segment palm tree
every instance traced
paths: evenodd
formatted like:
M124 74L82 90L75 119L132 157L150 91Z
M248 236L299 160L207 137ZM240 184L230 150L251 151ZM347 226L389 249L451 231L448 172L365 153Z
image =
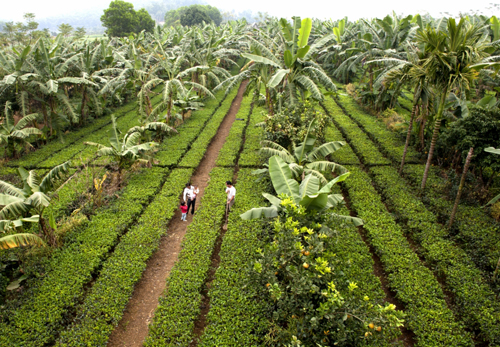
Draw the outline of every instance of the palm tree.
M417 36L417 43L423 45L424 55L419 64L421 68L413 70L413 78L417 80L424 78L440 95L437 113L434 120L434 128L431 140L428 157L421 185L421 189L425 188L429 170L431 164L448 93L454 89L462 93L469 89L478 75L476 65L489 55L487 51L490 46L484 34L485 27L471 24L462 17L458 23L452 18L448 18L446 31L437 30L429 26L423 30L419 30Z
M30 114L25 116L15 124L14 120L11 114L11 102L7 101L4 109L5 117L0 125L0 145L8 146L7 147L6 155L16 156L16 149L15 144L22 144L33 147L27 140L31 135L37 135L41 136L42 132L37 128L31 127L27 127L28 124L35 121L38 115L37 113Z
M419 64L424 56L422 52L418 50L414 45L409 45L407 56L408 60L392 58L384 58L370 61L368 64L381 62L389 65L384 72L381 73L375 82L375 86L384 85L384 89L389 88L394 82L397 84L394 95L399 95L399 91L403 85L407 84L414 89L412 110L406 138L405 146L400 166L399 173L401 173L403 169L408 148L411 137L411 134L415 117L419 108L419 103L426 104L431 98L432 92L428 83L425 75L418 73L418 70L423 68Z

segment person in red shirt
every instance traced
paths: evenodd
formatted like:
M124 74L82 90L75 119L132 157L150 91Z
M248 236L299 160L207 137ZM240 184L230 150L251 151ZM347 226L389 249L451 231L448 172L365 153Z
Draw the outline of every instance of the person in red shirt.
M180 207L182 213L181 220L182 221L188 221L186 220L188 209L188 207L184 201L182 201Z

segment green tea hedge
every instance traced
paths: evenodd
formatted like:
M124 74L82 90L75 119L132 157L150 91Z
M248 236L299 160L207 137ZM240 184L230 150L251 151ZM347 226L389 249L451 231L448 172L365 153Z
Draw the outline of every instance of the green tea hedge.
M178 208L179 194L182 190L188 177L192 174L193 169L177 169L171 172L162 189L128 233L123 236L114 253L105 262L98 278L84 302L82 306L78 308L76 315L78 317L68 330L64 331L55 346L106 346L109 336L121 319L125 308L133 292L135 284L139 281L146 266L147 261L159 245L160 237L167 232L167 224Z
M226 197L225 192L225 181L232 178L234 169L220 168L214 168L210 174L210 183L206 189L192 223L188 227L185 237L182 243L183 248L176 263L173 268L167 281L166 295L160 299L159 305L156 310L154 319L149 328L149 333L144 346L188 346L193 337L194 324L200 313L201 293L211 262L211 255L224 218Z

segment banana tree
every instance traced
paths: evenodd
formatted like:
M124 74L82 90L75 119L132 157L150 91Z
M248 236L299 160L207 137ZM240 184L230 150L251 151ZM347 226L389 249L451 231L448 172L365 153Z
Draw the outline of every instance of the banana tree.
M343 197L339 194L331 194L331 190L334 185L345 180L351 174L347 172L341 175L321 186L319 178L311 174L307 175L300 184L295 180L288 164L278 156L274 156L269 159L269 172L272 183L278 197L265 193L262 194L272 205L268 207L253 208L239 216L244 220L250 220L264 217L269 218L277 217L282 205L284 197L291 199L295 205L304 207L310 213L321 214L343 202ZM345 216L332 213L333 216L345 222L358 226L363 224L362 220L358 218L349 216Z
M326 171L342 173L346 173L347 169L340 165L330 161L321 159L333 153L345 145L345 142L339 141L334 141L322 144L318 147L315 147L316 138L310 134L311 129L317 120L314 119L309 125L304 139L302 143L298 145L292 142L293 152L291 153L285 148L278 144L267 140L261 142L263 146L260 150L261 153L268 156L277 155L287 163L295 178L305 179L305 175L311 174L319 179L322 184L326 184L327 180L322 173ZM269 170L267 169L254 170L255 174L266 172Z
M322 100L323 96L317 84L322 84L329 90L335 91L336 87L320 66L313 61L308 53L311 47L308 44L312 26L312 21L309 17L302 20L299 17L293 17L293 26L284 19L280 20L282 35L282 39L285 43L282 48L283 56L277 55L270 56L268 52L263 51L261 55L243 53L242 56L258 64L264 64L274 71L266 87L266 93L269 93L269 89L279 88L281 92L284 92L290 104L296 104L299 92L303 99L306 91L316 100Z
M10 249L19 247L24 246L41 246L46 245L42 238L34 234L21 232L7 235L0 238L0 249ZM0 232L5 233L11 231L17 232L19 231L23 231L23 223L29 222L30 223L39 223L39 215L35 215L30 217L25 218L21 218L14 220L0 220Z
M127 135L129 135L133 133L140 133L143 137L148 131L151 132L155 132L157 137L158 137L162 134L177 133L177 130L171 127L165 123L159 122L150 122L140 126L136 126L131 128L127 131ZM146 137L151 138L149 135Z
M118 183L120 184L122 180L123 169L124 169L136 162L150 163L151 158L149 154L158 144L155 142L140 143L141 133L137 132L127 133L121 140L119 137L119 131L116 124L116 120L114 116L111 116L112 122L112 127L111 136L109 140L111 146L106 146L98 143L90 142L85 142L86 145L96 146L98 148L97 155L100 156L110 156L118 163Z
M27 127L28 124L35 121L38 115L37 113L30 114L25 116L15 124L14 120L11 113L11 103L7 101L4 109L5 117L0 126L0 145L5 145L7 148L6 155L16 156L16 149L15 144L21 144L32 147L32 146L27 140L30 136L35 135L41 136L43 133L37 128L31 127Z
M70 166L69 161L55 167L47 173L41 180L35 170L28 171L23 168L17 168L23 184L23 188L19 188L7 182L0 180L0 206L3 206L0 212L0 220L4 221L3 225L8 227L13 225L17 227L21 226L20 222L35 222L37 218L42 232L45 237L51 244L55 244L55 237L46 222L43 215L45 210L50 204L51 196L54 190L56 181L64 176L62 175L67 172ZM36 213L31 218L25 218L31 212Z

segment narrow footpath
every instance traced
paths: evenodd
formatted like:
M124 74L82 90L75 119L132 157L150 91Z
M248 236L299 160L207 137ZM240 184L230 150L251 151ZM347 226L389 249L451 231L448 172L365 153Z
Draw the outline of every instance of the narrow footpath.
M107 347L140 347L148 334L148 326L152 319L160 297L165 289L166 281L176 261L181 250L181 245L188 227L194 215L188 214L188 222L181 222L179 209L167 227L167 234L163 236L158 249L149 261L141 279L137 284L133 294L125 310L123 317L118 326L111 335ZM204 157L191 178L186 177L186 184L189 180L193 185L198 185L200 192L197 198L196 211L204 194L205 189L208 185L210 171L215 167L215 163L220 151L224 144L240 107L247 82L243 82L240 86L237 95L233 101L230 108L208 148Z

